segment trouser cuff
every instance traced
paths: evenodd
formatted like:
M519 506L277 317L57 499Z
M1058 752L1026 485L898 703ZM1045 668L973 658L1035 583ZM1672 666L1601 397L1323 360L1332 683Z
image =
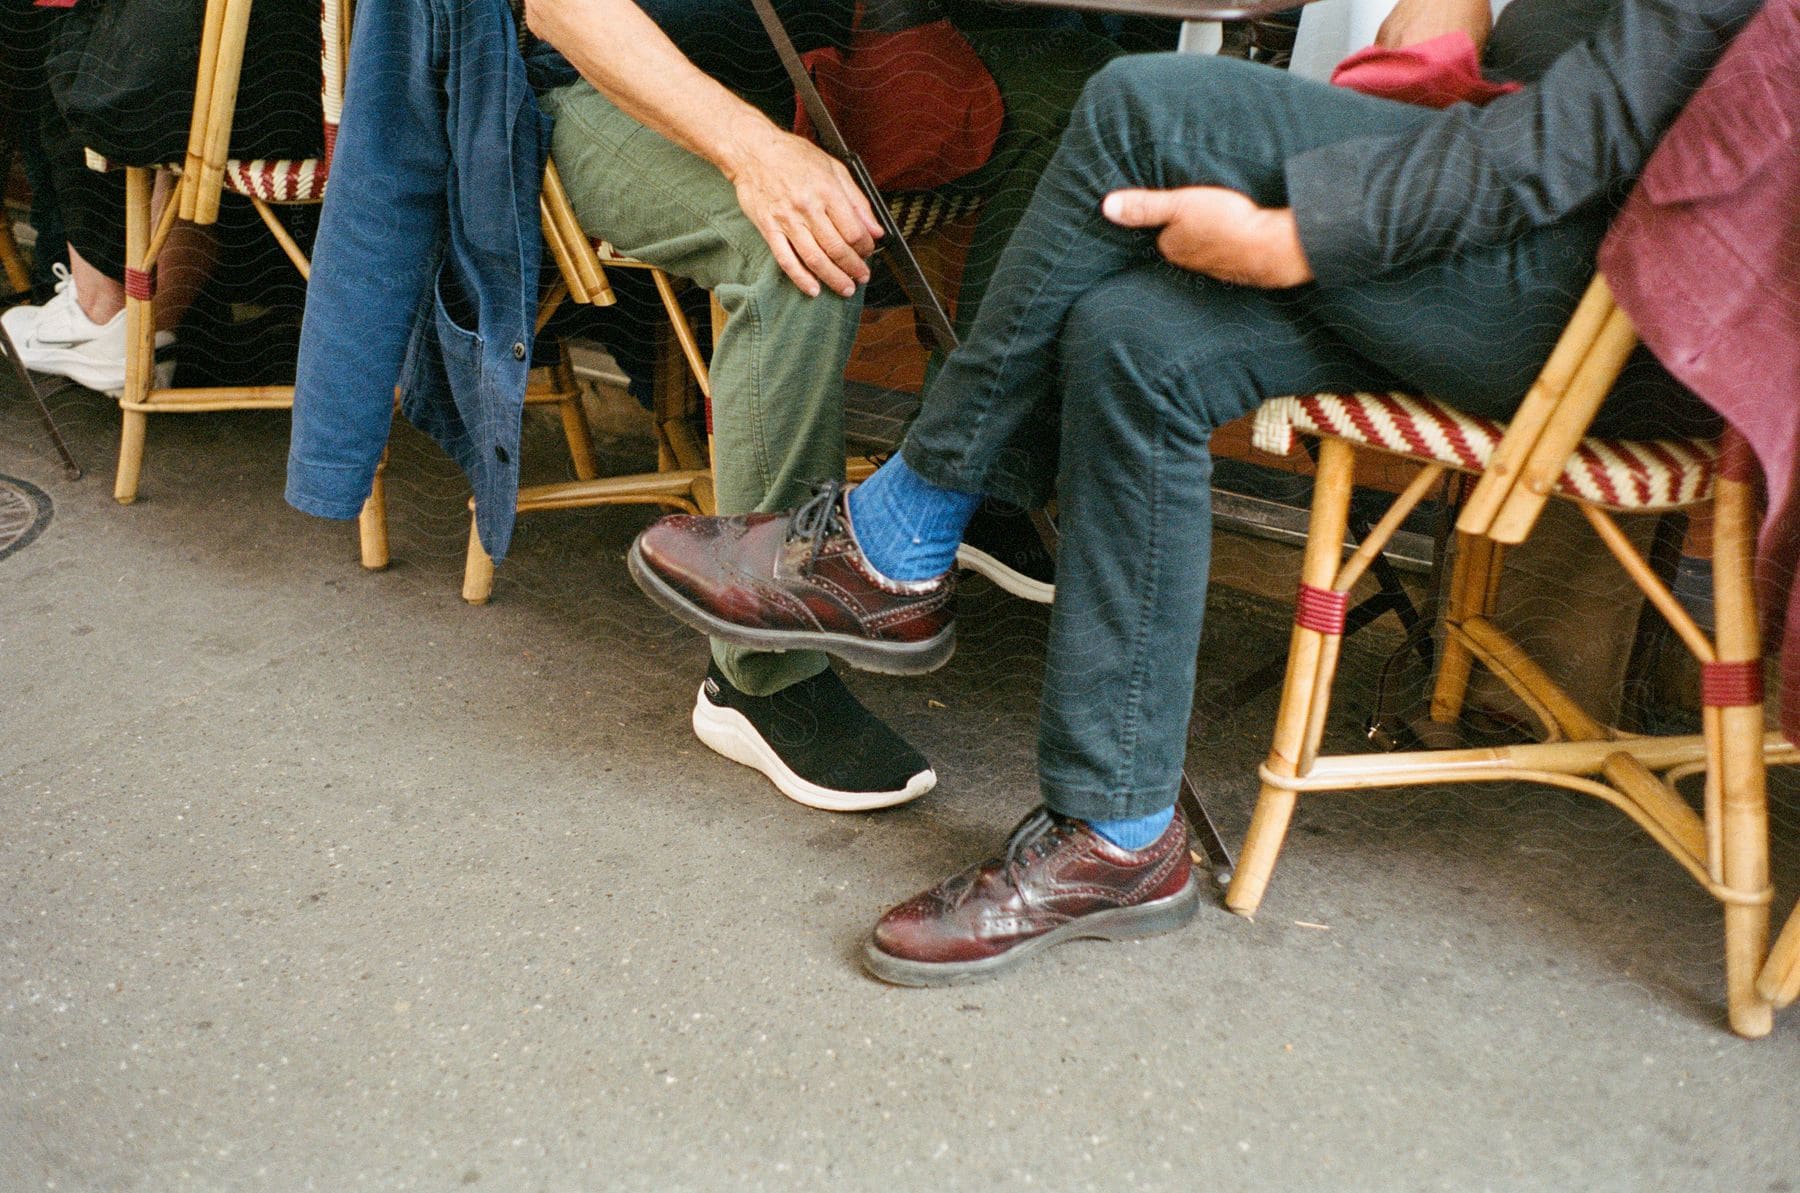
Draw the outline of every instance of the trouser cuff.
M756 697L769 696L821 673L829 667L829 659L825 654L814 651L769 652L733 645L718 639L711 639L711 653L724 675L741 693Z
M930 449L909 438L902 446L900 453L909 467L922 478L939 487L996 498L1026 510L1034 510L1043 507L1051 496L1050 486L1018 475L1001 466L982 470L969 467L965 461Z
M1043 802L1052 812L1083 820L1106 820L1133 819L1150 815L1173 807L1177 801L1177 789L1147 793L1133 792L1108 792L1058 783L1050 778L1040 778L1040 788Z

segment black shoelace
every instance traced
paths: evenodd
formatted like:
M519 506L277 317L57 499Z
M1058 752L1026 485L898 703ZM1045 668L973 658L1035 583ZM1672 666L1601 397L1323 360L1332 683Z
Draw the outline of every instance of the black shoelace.
M846 531L841 508L841 498L844 488L844 482L835 479L822 482L812 482L813 495L796 508L791 518L788 536L790 541L803 538L809 540L808 568L815 562L826 540L831 534Z
M1016 886L1020 868L1031 863L1038 847L1047 843L1059 827L1059 821L1047 808L1040 806L1032 811L1013 831L1007 840L1003 861L1009 881Z

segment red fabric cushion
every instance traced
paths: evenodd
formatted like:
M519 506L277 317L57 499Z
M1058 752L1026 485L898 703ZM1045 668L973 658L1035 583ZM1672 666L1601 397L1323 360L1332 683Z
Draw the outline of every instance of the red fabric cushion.
M1347 56L1334 70L1330 83L1379 97L1441 109L1462 101L1483 105L1498 97L1522 89L1518 83L1491 83L1481 76L1473 42L1468 33L1459 31L1393 50L1372 46Z
M847 52L828 47L804 56L828 111L853 151L862 159L881 190L929 190L959 179L989 161L1003 121L1004 107L994 80L963 35L945 19L894 32L856 32ZM795 131L804 137L815 135L804 108L797 105Z

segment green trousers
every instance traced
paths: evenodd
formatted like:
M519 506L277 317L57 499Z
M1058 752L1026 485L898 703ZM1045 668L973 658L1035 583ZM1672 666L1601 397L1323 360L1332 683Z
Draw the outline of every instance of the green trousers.
M543 108L554 119L553 156L584 230L605 238L622 252L709 289L728 317L711 363L712 413L717 501L721 513L785 509L806 497L808 481L842 476L844 464L842 377L861 314L861 294L847 300L827 290L810 299L786 278L761 236L740 208L733 188L713 165L639 124L582 81L544 95ZM752 695L767 695L818 673L828 664L815 652L758 653L714 641L713 655L732 684Z

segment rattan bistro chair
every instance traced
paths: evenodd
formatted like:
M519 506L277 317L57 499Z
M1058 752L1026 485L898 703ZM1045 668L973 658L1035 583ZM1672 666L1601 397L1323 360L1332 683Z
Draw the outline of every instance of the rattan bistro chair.
M1253 915L1262 900L1299 794L1505 780L1549 783L1596 796L1625 812L1723 906L1729 1022L1736 1032L1753 1038L1770 1030L1774 994L1794 995L1800 929L1782 943L1788 968L1757 987L1766 952L1770 902L1764 763L1800 761L1800 752L1763 724L1761 649L1750 577L1755 521L1751 458L1732 444L1687 439L1637 443L1583 437L1637 339L1627 315L1616 307L1604 278L1596 277L1510 427L1472 417L1429 399L1393 394L1322 394L1273 400L1258 412L1258 443L1279 451L1296 431L1323 440L1285 682L1256 810L1225 901L1233 911ZM1334 756L1319 754L1349 592L1400 523L1449 469L1480 477L1457 522L1458 539L1430 716L1442 724L1458 719L1473 666L1479 663L1519 696L1542 724L1544 741L1509 747ZM1502 552L1527 537L1551 496L1571 501L1700 663L1704 733L1686 736L1634 736L1591 718L1493 621ZM1704 633L1631 545L1608 511L1668 512L1710 503L1715 515L1716 636ZM1412 457L1426 466L1347 560L1342 547L1356 457L1367 450ZM1674 785L1693 774L1705 776L1699 812Z
M223 189L247 197L303 279L310 276L309 260L272 211L274 205L319 203L323 199L342 109L351 22L350 0L320 0L323 156L306 160L232 160L226 156L241 75L252 0L209 0L205 12L194 109L186 160L169 168L180 173L178 185L154 230L150 226L150 170L127 168L127 385L121 400L124 421L115 497L126 504L135 499L143 459L147 418L150 413L292 408L293 386L157 388L153 355L155 261L176 217L204 224L216 221ZM592 443L579 400L579 390L565 352L552 366L533 371L524 401L532 405L558 405L576 476L593 477L596 471ZM384 456L359 520L362 564L379 569L389 564Z
M188 145L184 161L160 167L126 166L126 384L120 398L122 430L114 497L124 505L137 498L150 414L292 409L293 385L174 387L158 386L154 357L156 262L177 217L204 225L216 222L223 190L246 197L303 279L310 278L310 261L274 212L274 206L319 204L323 199L342 111L351 21L351 0L320 0L322 154L312 159L232 159L228 154L253 0L207 0ZM359 520L362 563L371 569L387 566L388 551L383 479L379 471ZM151 220L153 176L158 167L180 176L154 228ZM108 164L90 153L91 164L103 168Z
M321 91L324 126L321 157L301 160L240 160L227 157L243 62L252 0L208 0L205 10L193 112L185 160L160 167L126 166L126 269L127 361L126 384L120 400L123 422L115 498L127 504L137 497L149 414L251 409L291 409L293 386L170 388L157 386L154 356L155 263L177 217L204 225L216 222L224 189L247 198L303 278L311 273L308 259L276 215L273 206L321 203L341 114L350 23L348 0L322 0L320 7ZM152 175L159 167L179 174L177 185L153 229L151 222Z

